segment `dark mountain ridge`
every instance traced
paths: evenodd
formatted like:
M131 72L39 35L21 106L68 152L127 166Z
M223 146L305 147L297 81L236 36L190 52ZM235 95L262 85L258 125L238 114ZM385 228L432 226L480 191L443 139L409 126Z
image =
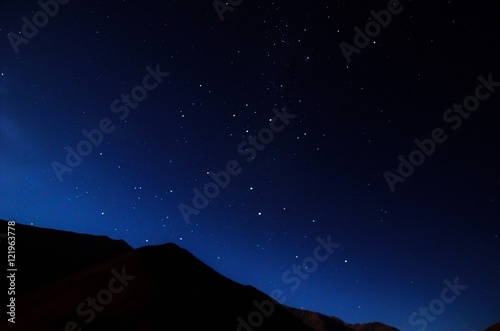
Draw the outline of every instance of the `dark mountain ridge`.
M17 273L17 281L16 296L21 295L75 273L83 269L133 250L134 249L123 240L114 240L104 236L98 236L37 227L15 223L16 259L22 267L22 272ZM7 231L7 221L0 220L0 232ZM7 239L1 244L6 244Z
M20 267L16 275L16 308L15 325L5 320L0 321L0 330L74 331L85 330L194 330L213 326L221 330L249 331L286 330L311 331L398 331L382 323L348 324L337 318L281 305L254 287L242 285L218 273L186 250L172 243L134 249L123 241L110 238L28 226L16 223L16 259ZM1 232L7 228L7 221L0 220ZM7 241L0 238L3 247Z

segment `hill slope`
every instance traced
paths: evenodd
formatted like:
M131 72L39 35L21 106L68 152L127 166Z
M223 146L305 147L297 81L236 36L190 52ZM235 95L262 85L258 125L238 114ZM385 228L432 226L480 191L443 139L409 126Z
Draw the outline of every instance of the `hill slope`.
M183 248L171 243L134 249L123 241L103 237L16 224L16 260L20 268L16 275L16 324L0 320L0 330L66 331L71 330L196 330L212 326L220 330L259 331L275 330L320 331L398 331L381 323L347 324L337 318L281 305L257 289L237 283L216 272ZM0 227L5 230L8 224L0 219ZM7 240L0 238L3 247Z

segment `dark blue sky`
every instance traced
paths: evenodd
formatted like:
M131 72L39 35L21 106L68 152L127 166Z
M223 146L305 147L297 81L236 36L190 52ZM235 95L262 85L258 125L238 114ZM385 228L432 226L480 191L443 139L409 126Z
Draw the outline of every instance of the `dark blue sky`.
M187 249L216 270L238 282L252 285L269 294L276 288L286 293L286 304L334 315L352 323L378 320L404 330L423 330L423 322L409 323L410 315L441 296L445 279L468 287L428 325L427 330L481 330L499 320L499 224L500 177L499 100L498 29L495 11L487 2L466 5L451 1L435 5L404 1L394 8L389 22L347 60L340 46L343 41L354 47L355 27L376 26L371 10L387 10L387 2L257 2L243 1L220 19L210 0L189 4L179 1L91 1L62 3L45 25L37 1L8 1L0 5L2 43L0 47L0 217L25 224L122 238L134 247L173 242ZM213 180L209 173L225 171L229 161L241 173L229 177L231 181L186 225L178 205L193 206L193 189L203 190ZM293 290L294 282L283 274L315 252L318 236L341 245ZM406 178L398 156L408 160L416 147L415 138L424 143L429 153L413 152L414 171ZM22 40L25 21L33 22L33 15L42 22L35 35ZM85 154L74 168L66 163L67 148L79 150ZM284 109L295 116L285 125L273 118ZM387 181L388 171L405 182L395 182L393 193ZM60 181L53 166L55 161L65 167ZM94 132L95 146L88 142L82 130ZM109 132L96 134L97 127ZM421 314L414 321L426 320Z

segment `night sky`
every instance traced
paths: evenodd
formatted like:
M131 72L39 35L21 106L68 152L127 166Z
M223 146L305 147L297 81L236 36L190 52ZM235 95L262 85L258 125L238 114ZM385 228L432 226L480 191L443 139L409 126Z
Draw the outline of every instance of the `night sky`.
M45 6L50 15L43 15L38 1L1 1L0 88L0 218L37 226L106 236L127 241L133 247L173 242L185 248L220 273L242 284L250 284L270 295L276 288L286 296L285 304L336 316L350 323L378 320L403 330L479 331L500 320L500 173L500 83L498 11L487 1L473 3L402 1L393 6L384 1L231 1L227 4L204 1L62 1ZM290 271L313 255L319 238L340 244L326 261L319 262L300 279ZM459 284L458 296L444 304L441 295L446 282ZM429 309L430 319L423 316L420 309ZM57 251L51 259L57 264Z

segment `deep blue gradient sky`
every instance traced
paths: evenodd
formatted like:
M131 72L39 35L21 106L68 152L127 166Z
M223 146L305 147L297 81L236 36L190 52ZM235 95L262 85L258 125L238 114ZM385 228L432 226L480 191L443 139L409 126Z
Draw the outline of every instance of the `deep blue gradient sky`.
M267 293L280 288L287 297L285 304L334 315L350 323L378 320L404 330L420 330L409 322L410 315L439 297L446 279L468 286L429 326L426 330L478 331L499 320L500 232L500 159L499 154L500 86L455 130L443 118L443 113L475 92L479 75L500 82L497 15L487 2L464 5L454 1L429 4L401 1L402 11L348 63L339 45L342 41L353 45L354 26L363 29L371 16L369 11L387 9L387 1L356 2L244 1L220 20L210 0L187 4L183 1L73 1L61 6L55 16L15 52L7 33L21 33L23 15L30 20L42 8L33 0L19 2L10 0L1 2L0 87L0 217L21 223L123 239L135 247L173 242L185 248L219 272L240 283L252 285ZM207 172L224 170L229 160L238 161L241 171L187 225L178 208L180 203L192 205L193 191L212 181ZM428 139L435 128L442 128L448 138L392 192L384 176L387 170L397 174L399 154L406 158L416 147L414 140ZM107 117L115 128L69 173L64 173L60 182L52 166L53 162L64 164L68 146L75 148L85 137L81 130L93 130ZM319 236L342 245L294 290L281 278L284 272L313 254ZM275 109L284 109L295 116L250 163L237 147L269 126ZM168 75L122 119L110 106L122 93L129 94L156 65Z

